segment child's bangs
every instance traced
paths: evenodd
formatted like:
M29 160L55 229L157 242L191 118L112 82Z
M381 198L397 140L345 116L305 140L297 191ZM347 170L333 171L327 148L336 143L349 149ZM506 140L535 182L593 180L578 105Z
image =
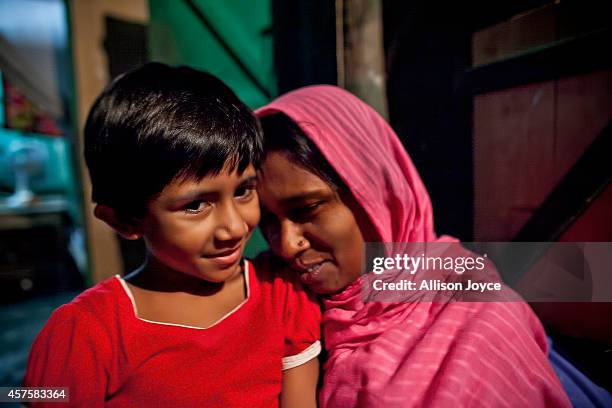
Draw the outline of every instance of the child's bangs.
M181 149L183 153L179 155L182 159L179 168L175 170L176 179L201 179L205 177L214 177L224 172L231 173L237 170L240 175L251 164L258 168L261 160L262 152L262 147L258 137L244 135L218 134L204 140L200 140L196 143L189 143ZM192 142L194 138L189 137Z

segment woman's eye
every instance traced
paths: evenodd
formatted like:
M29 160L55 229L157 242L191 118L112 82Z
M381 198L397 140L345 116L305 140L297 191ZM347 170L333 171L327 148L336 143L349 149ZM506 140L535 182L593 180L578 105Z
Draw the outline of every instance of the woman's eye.
M194 201L184 206L183 210L187 213L191 213L192 214L199 213L207 209L210 205L211 204L205 201Z
M321 202L316 202L318 203L311 204L301 207L296 208L292 210L292 214L295 219L299 220L307 218L313 216L322 204Z

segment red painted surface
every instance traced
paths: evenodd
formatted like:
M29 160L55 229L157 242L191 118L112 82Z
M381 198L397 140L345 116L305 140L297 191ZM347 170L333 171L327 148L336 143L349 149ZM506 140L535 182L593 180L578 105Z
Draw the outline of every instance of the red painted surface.
M585 151L597 135L612 119L612 70L589 73L585 75L521 87L477 96L474 102L474 237L476 241L510 241ZM600 232L604 228L610 234L610 224L603 222L603 218L580 226L582 236L588 237L589 227Z

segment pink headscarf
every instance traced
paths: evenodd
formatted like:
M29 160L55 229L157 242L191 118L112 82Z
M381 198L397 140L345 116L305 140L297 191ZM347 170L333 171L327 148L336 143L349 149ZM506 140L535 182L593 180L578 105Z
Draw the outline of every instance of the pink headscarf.
M546 357L547 348L543 326L524 302L459 302L451 303L410 301L395 303L363 302L359 280L343 291L324 300L323 330L328 356L320 402L322 407L491 406L525 406L534 407L571 406ZM346 184L373 224L382 242L413 242L454 241L451 237L436 237L429 196L412 162L393 130L373 109L348 92L334 86L311 86L287 93L256 112L259 117L282 111L301 127Z

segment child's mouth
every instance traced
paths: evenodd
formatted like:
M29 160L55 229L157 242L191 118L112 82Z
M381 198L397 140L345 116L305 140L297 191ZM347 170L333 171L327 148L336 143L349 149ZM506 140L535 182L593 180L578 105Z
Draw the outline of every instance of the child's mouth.
M221 268L226 268L233 265L240 260L241 256L242 245L240 245L235 248L230 250L225 251L212 255L205 256L205 258L209 259L219 266Z

